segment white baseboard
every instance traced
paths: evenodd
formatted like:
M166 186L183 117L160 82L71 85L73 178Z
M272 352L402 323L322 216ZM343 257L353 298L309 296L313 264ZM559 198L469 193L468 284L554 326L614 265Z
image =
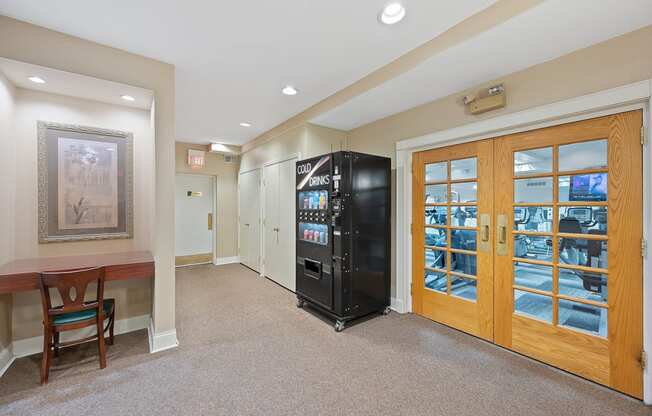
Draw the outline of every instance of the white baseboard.
M0 376L1 378L13 363L15 359L13 352L13 347L10 343L10 345L0 351Z
M399 313L404 314L402 313L407 313L407 310L405 308L404 302L400 299L391 297L390 302L391 300L390 307L391 309Z
M43 352L43 335L35 337L13 341L13 357L20 358ZM116 335L127 333L148 328L151 317L148 313L147 315L139 316L120 320L116 320L114 331ZM61 335L61 341L77 339L92 335L95 331L95 327L89 327L78 330L63 332Z
M176 329L155 333L154 328L153 320L151 319L148 327L149 343L150 353L155 353L163 351L174 348L176 348L179 344L176 333Z
M216 266L228 264L239 263L240 261L238 256L234 256L236 257L228 257L216 258L213 263Z

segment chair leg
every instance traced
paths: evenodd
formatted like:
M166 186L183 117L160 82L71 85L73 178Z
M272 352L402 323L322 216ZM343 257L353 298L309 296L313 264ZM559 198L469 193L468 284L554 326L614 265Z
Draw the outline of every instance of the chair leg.
M42 385L47 383L49 378L50 358L50 344L52 335L48 327L44 331L44 340L42 357L41 372L41 383Z
M54 333L54 355L55 357L59 357L59 349L58 345L60 341L60 334L59 332L55 330Z
M114 332L115 316L115 312L114 310L111 316L111 323L109 329L109 345L114 345Z
M100 362L100 368L102 369L106 368L106 351L104 333L103 321L98 320L97 327L98 350L99 354Z

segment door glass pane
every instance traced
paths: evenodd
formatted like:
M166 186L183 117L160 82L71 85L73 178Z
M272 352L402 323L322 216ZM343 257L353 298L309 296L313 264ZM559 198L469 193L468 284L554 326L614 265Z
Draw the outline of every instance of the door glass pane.
M425 203L428 204L442 203L446 203L448 199L447 198L448 191L447 184L440 184L438 185L427 185L425 188Z
M548 266L518 262L514 262L514 284L520 286L541 290L543 291L552 292L552 286L553 270L552 266Z
M477 182L467 182L465 183L455 183L451 184L451 202L463 202L461 203L470 202L477 202Z
M577 298L590 300L600 302L608 302L608 293L607 284L608 280L607 275L599 273L567 269L559 267L559 293L565 295Z
M477 242L477 232L472 230L459 230L451 229L451 248L455 249L475 251Z
M548 203L552 202L553 196L553 181L552 177L546 177L542 178L520 179L514 181L514 199L516 203L532 203L537 202Z
M608 176L607 173L599 173L595 174L587 174L568 176L559 176L559 202L588 201L607 201Z
M425 225L446 225L447 221L447 206L425 206Z
M580 206L564 207L559 206L559 233L566 233L589 234L595 234L606 235L608 222L607 217L607 207L584 207Z
M447 247L447 233L445 229L426 227L425 230L425 245L429 246L442 247Z
M560 265L567 264L584 266L596 268L608 268L608 253L606 240L590 240L582 239L560 238L558 245Z
M607 338L608 322L608 314L607 309L598 307L560 299L559 302L559 325L574 329L591 333L603 337Z
M553 215L553 208L544 206L542 207L514 207L514 230L523 231L552 232L553 222L552 223Z
M559 170L562 171L586 169L602 169L607 168L608 162L607 143L607 139L598 140L559 146Z
M477 177L477 159L476 157L464 159L451 161L451 179L454 180L471 179Z
M425 286L426 288L437 291L447 293L447 278L445 272L438 272L426 270L424 274Z
M531 174L536 174L552 172L553 152L552 146L547 148L526 150L514 153L514 174L517 176Z
M446 271L446 251L427 248L425 250L425 266L431 268L440 269Z
M477 207L473 206L451 206L451 225L461 227L463 226L468 227L477 227Z
M469 300L476 301L477 297L477 281L473 279L466 278L454 275L451 275L451 294Z
M514 257L553 262L552 261L552 256L553 251L552 242L553 242L552 237L544 236L514 235Z
M519 314L534 318L551 323L552 321L552 298L547 296L518 290L514 290L514 311Z
M472 276L476 276L476 255L465 254L455 253L450 253L451 259L451 270L456 272L461 273Z
M427 164L425 167L425 182L433 182L446 181L448 177L448 173L447 162L439 162L441 163Z

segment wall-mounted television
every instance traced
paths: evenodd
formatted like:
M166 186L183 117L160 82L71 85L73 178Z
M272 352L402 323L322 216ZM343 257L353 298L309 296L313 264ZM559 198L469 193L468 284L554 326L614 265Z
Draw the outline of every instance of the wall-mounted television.
M607 173L599 173L597 174L591 174L575 175L571 177L569 196L570 201L607 201Z

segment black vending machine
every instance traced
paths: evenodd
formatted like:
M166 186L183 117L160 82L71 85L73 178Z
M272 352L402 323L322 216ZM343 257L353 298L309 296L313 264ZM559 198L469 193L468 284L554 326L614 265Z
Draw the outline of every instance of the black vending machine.
M389 158L345 151L341 151L297 162L296 167L297 198L296 281L297 306L302 307L307 304L335 321L335 331L341 331L349 321L374 313L388 313L390 302L390 172L391 166Z

